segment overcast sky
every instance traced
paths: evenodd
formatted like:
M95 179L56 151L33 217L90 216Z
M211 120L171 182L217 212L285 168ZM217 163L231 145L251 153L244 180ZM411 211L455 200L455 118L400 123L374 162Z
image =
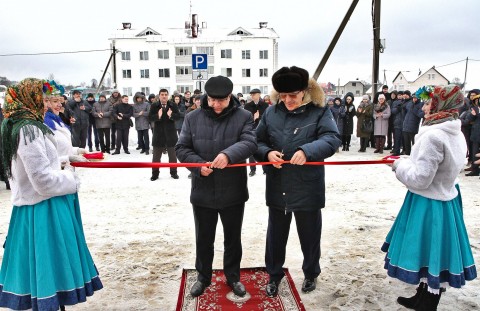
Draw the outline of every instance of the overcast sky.
M29 0L2 1L0 24L0 55L109 49L109 36L122 26L122 22L130 22L139 32L148 26L160 32L164 28L181 28L188 19L190 8L190 0L154 1L135 0L103 1L84 0L76 2L55 0L44 2ZM476 0L383 0L381 10L381 38L386 39L386 50L380 57L380 82L383 83L384 71L389 85L398 71L410 71L413 76L434 66L450 81L457 77L463 82L465 73L466 58L480 60L480 36L479 15L480 2ZM228 1L222 0L192 0L192 13L198 14L199 22L206 22L209 28L257 27L260 21L268 23L279 35L279 66L299 66L305 68L313 75L350 4L351 0L297 0L293 1L257 0ZM371 81L372 71L372 0L360 0L354 12L319 79L320 82L344 83L357 79ZM30 76L46 79L51 73L60 83L78 85L83 82L89 83L94 78L99 80L109 57L109 51L87 53L29 56L0 56L0 76L5 76L11 80L19 80ZM467 89L480 88L480 61L468 61ZM456 65L438 67L459 61Z

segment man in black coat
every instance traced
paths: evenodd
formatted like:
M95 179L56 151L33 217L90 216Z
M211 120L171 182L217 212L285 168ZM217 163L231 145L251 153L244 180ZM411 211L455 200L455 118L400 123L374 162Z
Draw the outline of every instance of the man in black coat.
M153 150L153 154L152 163L161 162L162 153L166 148L167 154L168 152L169 163L177 163L177 160L174 147L178 139L177 132L175 126L175 121L180 117L178 106L174 103L168 101L169 94L167 89L161 89L159 93L159 101L153 103L149 111L149 121L154 123L152 142ZM159 168L152 168L152 174L151 181L157 180L159 176ZM177 168L173 167L170 170L171 178L178 179Z
M120 154L120 149L123 145L124 152L129 155L128 144L129 130L131 125L130 120L133 115L133 107L128 102L129 97L126 95L121 96L122 103L114 106L112 114L116 120L116 149L113 155Z
M261 91L256 88L250 91L250 95L252 100L244 105L244 109L251 112L253 116L254 120L254 129L258 126L260 119L264 112L268 108L268 104L264 102L261 98ZM256 166L250 166L250 171L249 176L254 176L256 173ZM255 159L252 155L249 159L249 163L256 163Z
M282 267L285 261L286 248L293 213L304 259L302 267L305 278L302 287L302 292L310 292L316 288L316 280L321 271L319 262L320 258L320 243L322 224L321 208L325 207L325 167L316 165L303 165L307 162L321 161L333 155L341 144L336 124L330 109L325 106L323 90L314 79L309 79L309 73L304 69L293 66L280 68L272 77L272 82L275 92L271 99L277 103L266 110L256 130L258 150L255 154L256 160L274 162L291 161L287 164L277 164L266 166L266 203L269 208L269 216L267 233L265 263L270 279L266 287L266 294L271 297L277 296L279 283L284 276Z
M67 117L70 121L72 134L72 145L75 147L84 148L86 147L87 137L90 115L92 110L92 106L86 101L82 99L81 92L76 89L73 93L73 100L69 101L66 106L65 112Z
M247 171L245 167L225 168L229 164L245 163L247 158L253 154L257 147L255 134L253 130L253 119L251 113L238 107L238 101L231 93L234 85L227 77L217 76L208 80L205 85L206 96L202 97L201 108L192 111L186 115L178 143L175 148L180 162L195 163L210 163L199 168L188 168L192 173L192 186L190 199L193 209L195 224L196 246L196 261L195 266L198 273L197 281L190 290L191 295L195 297L200 296L211 283L214 248L215 232L219 215L223 225L224 235L224 270L228 285L232 288L234 294L241 297L246 294L245 287L240 281L240 264L242 255L241 232L245 203L248 199L247 176Z

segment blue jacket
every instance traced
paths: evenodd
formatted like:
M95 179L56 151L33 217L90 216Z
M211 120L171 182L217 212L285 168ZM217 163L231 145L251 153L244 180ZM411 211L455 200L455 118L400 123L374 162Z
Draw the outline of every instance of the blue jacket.
M333 117L335 121L340 135L344 134L343 133L344 121L344 119L346 115L346 110L345 105L339 104L341 105L338 105L334 104L334 105L330 107L330 109L333 115Z
M468 122L473 122L470 135L470 141L480 143L480 110L478 106L474 106L470 109L475 109L473 110L476 112L476 116L470 113L467 117Z
M292 111L288 111L283 102L270 106L263 115L256 130L258 146L255 156L258 161L268 161L268 153L273 150L280 151L284 154L283 159L289 160L297 150L303 150L307 158L307 162L321 161L335 154L337 148L341 145L336 124L329 108L322 106L323 98L303 105ZM281 170L269 165L264 167L266 174L266 204L270 207L287 211L313 211L325 207L325 166L311 165L297 165L283 164ZM310 88L313 84L311 79Z
M403 132L414 133L418 133L421 120L424 116L424 112L422 110L423 104L420 100L415 103L411 100L410 100L404 104L405 117L403 123Z
M393 118L393 124L395 129L403 129L403 126L404 116L402 112L402 107L403 101L399 99L394 101L391 106L391 118Z

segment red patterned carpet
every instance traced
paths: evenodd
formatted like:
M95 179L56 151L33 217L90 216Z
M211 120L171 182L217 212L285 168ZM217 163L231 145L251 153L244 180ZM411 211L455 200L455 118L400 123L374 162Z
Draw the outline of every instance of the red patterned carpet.
M265 287L268 282L269 276L264 268L245 268L241 270L241 282L245 285L247 292L246 297L238 297L233 294L230 288L226 283L226 279L222 270L214 270L211 284L200 297L196 299L191 296L189 292L191 287L197 280L197 274L195 270L183 270L176 311L214 311L246 310L291 311L305 311L305 309L288 271L288 269L284 269L286 275L283 279L279 287L279 296L272 298L267 297L265 293Z

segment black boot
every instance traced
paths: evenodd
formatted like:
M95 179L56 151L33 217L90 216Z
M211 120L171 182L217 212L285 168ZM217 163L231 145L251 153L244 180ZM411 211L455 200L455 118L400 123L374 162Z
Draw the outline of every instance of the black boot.
M416 311L436 311L438 306L441 295L441 289L438 295L428 292L428 290L424 290L426 291L421 295L416 307L415 308Z
M347 150L346 149L346 146L344 144L342 150L343 151Z
M404 297L398 297L397 300L398 303L403 306L410 309L414 309L418 303L419 300L421 296L422 295L427 291L427 287L425 283L420 283L416 290L416 294L413 296L408 298Z

